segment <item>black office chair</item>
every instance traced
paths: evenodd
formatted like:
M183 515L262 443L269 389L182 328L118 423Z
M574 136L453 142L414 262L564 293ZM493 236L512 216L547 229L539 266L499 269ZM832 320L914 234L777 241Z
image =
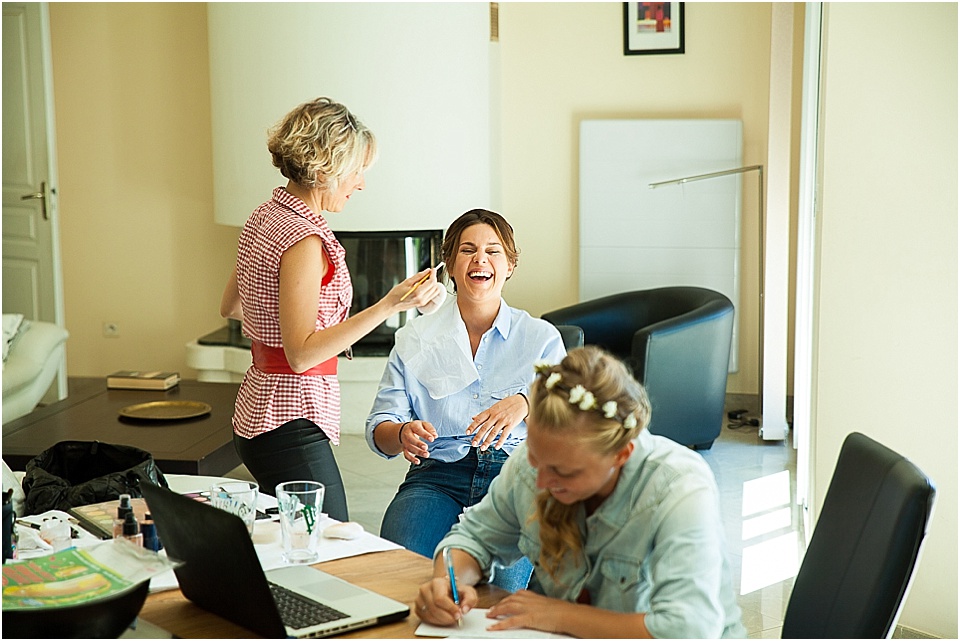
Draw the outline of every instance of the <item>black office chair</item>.
M902 456L862 434L854 432L845 438L819 517L796 579L786 611L781 633L783 638L886 638L894 626L915 567L934 503L935 489L923 472Z
M635 378L645 386L652 405L650 432L668 437L679 443L699 449L709 449L721 432L734 319L734 306L724 294L704 288L678 286L620 293L584 302L543 314L542 318L557 326L570 325L582 328L584 344L599 346L622 360L631 368Z

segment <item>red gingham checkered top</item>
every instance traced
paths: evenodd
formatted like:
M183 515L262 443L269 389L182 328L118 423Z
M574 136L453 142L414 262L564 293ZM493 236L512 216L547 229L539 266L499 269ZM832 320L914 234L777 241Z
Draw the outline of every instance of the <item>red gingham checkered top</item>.
M315 213L301 200L280 187L273 191L273 198L256 209L245 224L240 236L237 265L238 284L243 314L243 332L249 338L273 347L282 347L279 319L279 276L281 255L292 245L310 235L320 236L328 262L328 270L320 291L316 329L324 329L342 321L347 317L353 296L353 290L345 259L345 251L324 219ZM340 389L336 375L268 374L251 365L245 375L238 394L233 422L234 432L245 438L252 438L297 418L305 418L319 425L334 445L339 443L340 405Z

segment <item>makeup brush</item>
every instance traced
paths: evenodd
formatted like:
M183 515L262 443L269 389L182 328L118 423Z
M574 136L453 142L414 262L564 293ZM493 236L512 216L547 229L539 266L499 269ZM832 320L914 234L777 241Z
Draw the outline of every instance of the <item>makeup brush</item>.
M429 279L431 273L429 273L423 277L416 283L401 297L400 301L403 301L409 296L421 285ZM441 262L436 266L435 271L438 272L444 266L444 262Z

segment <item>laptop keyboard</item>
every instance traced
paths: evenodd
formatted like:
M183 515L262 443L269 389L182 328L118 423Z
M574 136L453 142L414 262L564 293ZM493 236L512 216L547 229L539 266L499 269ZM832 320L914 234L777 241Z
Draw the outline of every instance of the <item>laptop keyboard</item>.
M277 584L269 582L270 589L284 624L294 629L300 629L349 617L348 615L314 600L310 599Z

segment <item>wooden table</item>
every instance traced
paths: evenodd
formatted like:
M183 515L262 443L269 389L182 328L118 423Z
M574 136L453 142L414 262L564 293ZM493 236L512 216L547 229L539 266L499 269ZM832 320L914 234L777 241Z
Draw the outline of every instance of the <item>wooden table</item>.
M239 385L227 383L201 383L185 379L168 391L107 389L105 378L71 378L68 398L41 408L3 426L2 457L13 470L23 470L28 461L57 442L68 440L91 441L135 446L151 453L163 473L222 476L241 463L233 444L232 418ZM212 407L211 413L198 418L172 421L134 421L119 417L119 411L128 405L165 400L189 400L205 402Z
M419 586L432 577L432 560L407 550L392 550L336 560L318 564L315 567L357 585L373 590L410 606L411 614L401 621L362 629L341 635L339 638L415 638L414 633L420 622L415 613L414 603ZM181 638L251 638L251 632L195 605L186 599L178 589L150 594L140 613L140 618ZM478 588L480 598L479 607L491 607L508 593L492 585L483 585Z

